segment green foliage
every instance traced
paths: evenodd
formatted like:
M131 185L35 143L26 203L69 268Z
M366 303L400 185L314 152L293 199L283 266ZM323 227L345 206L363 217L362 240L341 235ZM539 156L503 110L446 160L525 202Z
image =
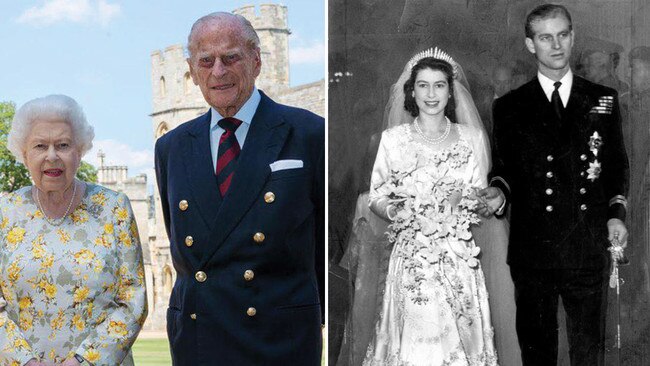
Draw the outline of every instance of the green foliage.
M97 181L97 169L92 165L84 161L81 161L81 164L75 176L80 180L85 182L89 182L96 183Z
M31 185L31 180L28 171L24 165L17 162L12 154L7 148L7 137L13 117L15 113L15 104L11 102L0 102L0 192L12 192L24 186ZM97 182L97 170L89 163L82 161L76 175L78 179L89 182Z
M15 105L10 102L0 102L0 191L13 191L21 187L31 184L28 171L23 165L17 162L14 157L7 148L7 136L15 111Z

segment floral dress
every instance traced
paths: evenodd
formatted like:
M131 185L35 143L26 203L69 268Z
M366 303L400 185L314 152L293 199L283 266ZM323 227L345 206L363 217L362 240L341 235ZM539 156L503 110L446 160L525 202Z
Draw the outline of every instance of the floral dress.
M481 154L485 151L484 133L466 126L456 125L460 138L446 148L440 149L415 141L409 125L401 125L388 130L383 133L371 180L370 203L387 199L397 206L397 213L389 227L389 242L393 245L382 303L375 327L375 334L367 352L363 365L402 366L446 365L461 366L497 365L485 280L477 256L480 252L471 235L470 226L479 223L479 217L474 212L477 202L469 197L475 190L486 185L487 158Z
M93 184L87 184L85 194L79 206L58 226L53 226L47 222L32 198L30 186L0 197L0 365L23 365L32 358L59 363L77 353L94 365L133 365L130 349L146 317L146 296L141 248L136 224L128 198L124 195Z

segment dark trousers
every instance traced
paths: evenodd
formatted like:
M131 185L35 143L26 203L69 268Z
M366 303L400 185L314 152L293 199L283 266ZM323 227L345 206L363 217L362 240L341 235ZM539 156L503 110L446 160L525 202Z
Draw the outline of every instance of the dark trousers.
M524 366L553 366L557 365L558 341L558 326L557 322L558 296L561 296L566 313L566 322L571 366L589 366L602 365L604 361L604 349L605 321L607 301L607 271L602 269L593 270L589 269L576 270L556 269L537 269L510 267L515 288L516 316L516 327Z

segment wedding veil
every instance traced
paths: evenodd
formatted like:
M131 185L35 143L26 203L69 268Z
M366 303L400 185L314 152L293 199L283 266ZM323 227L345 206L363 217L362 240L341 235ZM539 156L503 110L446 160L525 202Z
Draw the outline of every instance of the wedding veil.
M470 92L470 87L462 67L452 59L455 72L454 83L454 93L453 97L456 105L455 114L456 120L459 124L468 126L476 129L477 133L483 136L478 143L473 146L479 160L480 166L484 167L484 172L486 176L491 166L490 149L489 141L486 130L483 124ZM389 98L384 111L383 126L384 130L403 124L412 122L413 118L410 114L404 107L404 85L410 77L412 66L412 59L406 63L401 74L395 83L391 87Z
M391 249L385 233L388 229L388 223L371 212L368 206L368 191L360 194L358 198L351 232L348 239L346 254L339 264L350 272L351 300L343 342L336 366L359 366L365 355L367 347L374 333L376 317L381 305ZM458 123L470 127L470 139L476 154L476 161L483 175L486 176L490 168L490 148L486 132L470 93L468 83L462 68L456 63L457 74L454 80L455 117ZM391 88L383 119L383 130L414 121L413 117L404 109L404 85L411 73L411 61L405 65L401 74Z

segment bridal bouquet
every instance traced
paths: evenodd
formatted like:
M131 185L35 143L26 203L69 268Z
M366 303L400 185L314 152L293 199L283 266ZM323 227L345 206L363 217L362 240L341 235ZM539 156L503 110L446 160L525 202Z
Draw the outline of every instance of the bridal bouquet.
M464 149L451 149L448 154L423 157L414 162L405 162L392 167L390 179L386 182L389 200L397 209L388 235L390 244L399 243L400 254L404 259L405 268L412 275L406 286L408 291L414 294L413 299L417 302L427 302L427 298L420 290L420 286L426 276L435 275L435 271L425 270L432 266L453 263L447 249L441 245L448 240L458 243L453 245L453 256L463 258L471 268L478 267L477 256L481 250L469 240L473 237L469 227L480 222L479 216L475 212L478 202L475 196L476 189L468 185L464 180L455 178L448 174L450 167L468 160L470 152ZM446 164L440 164L441 158Z

